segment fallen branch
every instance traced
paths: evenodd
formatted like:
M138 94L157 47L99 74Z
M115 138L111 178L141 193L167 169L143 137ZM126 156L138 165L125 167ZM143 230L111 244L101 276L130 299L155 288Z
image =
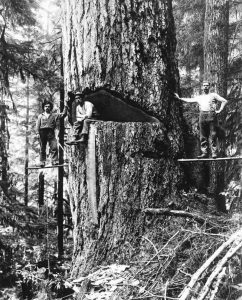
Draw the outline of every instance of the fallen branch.
M154 244L151 240L144 236L141 237L146 240L151 244L154 249L156 253L156 257L157 256L159 263L161 260L161 259L159 255L159 252Z
M224 234L219 234L209 233L201 231L196 231L184 229L182 229L182 231L187 232L189 232L195 235L197 234L198 235L204 235L218 237L222 238L226 238L228 237Z
M186 300L189 296L191 292L191 291L201 275L214 261L224 250L225 249L237 239L241 242L242 240L242 229L240 229L240 230L236 232L225 242L212 254L209 258L193 275L189 283L183 290L180 294L179 296L179 300Z
M154 257L155 259L157 255L158 255L162 256L160 254L163 249L169 244L171 240L175 238L175 237L179 232L178 230L167 242L152 258L148 261L146 263L141 269L134 274L135 277L138 273L139 273L148 265L154 260Z
M164 208L147 208L143 210L146 213L157 214L161 214L165 215L172 216L186 217L191 218L198 222L203 224L205 223L211 226L219 226L219 225L197 214L184 211L180 210L172 210Z
M211 294L210 300L214 300L217 293L220 285L223 278L226 274L226 268L225 266L219 274L217 278L217 281L214 289L212 293Z
M205 298L209 291L211 285L214 280L218 275L221 271L224 266L228 261L228 260L232 258L241 247L242 249L242 242L241 239L238 245L234 247L229 249L229 250L219 263L217 265L215 269L211 274L207 280L206 284L204 286L198 299L198 300L202 300Z

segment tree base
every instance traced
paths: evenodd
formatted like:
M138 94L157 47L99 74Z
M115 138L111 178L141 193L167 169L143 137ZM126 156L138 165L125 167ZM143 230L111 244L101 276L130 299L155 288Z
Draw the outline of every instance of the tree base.
M70 165L69 186L74 228L74 257L73 276L82 274L103 262L110 263L114 262L122 257L124 261L128 243L135 248L139 246L140 240L146 226L146 216L142 209L149 207L165 207L171 203L171 199L176 195L182 179L182 172L175 158L177 154L175 150L177 145L173 144L174 139L167 139L161 124L145 123L129 123L97 122L91 125L88 143L88 147L78 146L69 149ZM89 155L94 149L89 140L93 140L95 134L95 154ZM95 182L91 173L95 169ZM93 167L93 159L97 160Z

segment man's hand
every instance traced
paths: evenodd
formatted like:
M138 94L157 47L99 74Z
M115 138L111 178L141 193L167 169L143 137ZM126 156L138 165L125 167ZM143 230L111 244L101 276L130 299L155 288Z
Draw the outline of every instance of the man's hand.
M77 117L77 121L80 122L84 121L87 117L85 116L81 116L83 117Z
M180 98L178 94L176 93L174 93L175 98L179 100L180 100Z
M218 114L222 111L220 110L216 110L215 113Z

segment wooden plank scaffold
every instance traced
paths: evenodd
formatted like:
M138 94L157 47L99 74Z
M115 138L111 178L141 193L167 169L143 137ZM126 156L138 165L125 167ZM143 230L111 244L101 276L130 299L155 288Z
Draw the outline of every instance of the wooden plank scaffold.
M178 159L178 162L198 162L211 161L215 162L213 161L220 161L237 160L241 160L242 158L242 156L236 156L234 157L225 157L209 158L186 158Z
M56 168L68 166L68 164L62 164L58 165L48 165L43 167L37 166L29 166L27 169L31 170L40 169L52 168Z

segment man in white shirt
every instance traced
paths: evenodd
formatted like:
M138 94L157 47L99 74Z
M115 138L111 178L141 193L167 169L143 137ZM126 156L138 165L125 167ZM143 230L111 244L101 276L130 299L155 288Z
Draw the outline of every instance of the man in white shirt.
M204 81L203 86L203 94L192 98L181 98L175 93L176 98L183 101L191 103L198 103L200 112L199 120L200 134L200 139L201 155L198 156L198 158L207 158L209 151L209 138L211 134L211 150L212 158L217 158L217 134L216 130L217 124L217 116L224 108L227 102L227 100L220 96L216 93L209 93L210 87L210 83ZM220 107L217 111L216 106L216 101L220 102Z
M74 145L79 142L84 143L87 141L88 132L89 130L89 126L93 112L94 107L92 103L88 101L84 101L84 98L81 92L77 92L76 94L75 92L75 100L76 100L78 104L76 108L76 121L73 126L73 131L74 131L72 140L66 142L67 145ZM80 139L79 137L80 134Z

